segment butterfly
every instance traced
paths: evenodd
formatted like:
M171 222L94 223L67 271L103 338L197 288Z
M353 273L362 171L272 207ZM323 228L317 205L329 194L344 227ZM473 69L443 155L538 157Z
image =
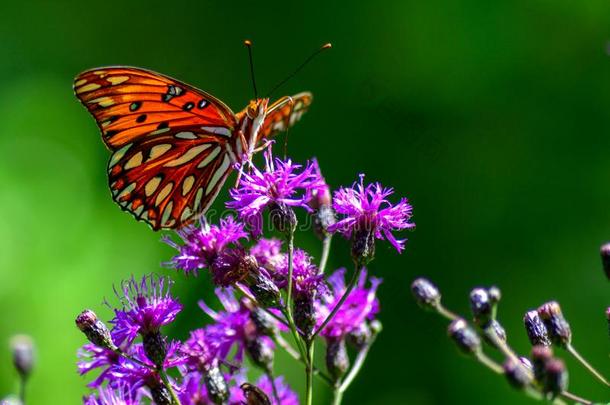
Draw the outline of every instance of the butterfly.
M79 74L75 79L73 88L76 96L96 120L102 135L102 140L112 152L107 169L109 184L113 199L124 211L128 211L138 220L146 222L153 230L178 228L192 222L210 207L234 167L251 161L252 155L262 143L295 124L312 103L312 93L306 92L280 98L269 106L269 98L255 98L242 111L235 113L224 103L210 94L167 76L140 68L115 66L92 69Z

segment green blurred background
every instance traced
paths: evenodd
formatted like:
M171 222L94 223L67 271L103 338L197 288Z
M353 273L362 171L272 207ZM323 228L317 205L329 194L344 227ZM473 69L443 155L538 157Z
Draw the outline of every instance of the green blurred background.
M76 314L87 306L108 317L101 300L112 297L112 284L132 274L169 271L158 266L173 253L142 223L136 223L113 203L106 185L105 169L108 156L93 121L71 93L72 78L83 69L110 64L136 65L163 72L211 92L239 111L252 96L243 38L253 39L258 85L266 91L320 44L331 40L335 49L321 56L276 95L311 90L316 96L311 110L291 133L288 152L299 161L317 155L330 184L349 185L361 171L410 198L418 226L402 256L381 243L371 271L385 280L379 292L384 330L357 382L345 397L346 403L371 404L530 403L500 379L459 354L447 340L444 321L415 307L407 288L416 276L427 275L442 288L447 305L465 314L471 286L498 284L503 291L500 315L517 350L526 353L529 345L521 325L522 312L549 299L559 299L574 330L574 344L603 371L610 372L605 314L610 289L599 266L598 247L610 234L610 61L605 48L610 35L610 4L606 1L480 1L292 2L165 2L108 0L97 2L2 2L0 16L0 347L7 348L11 334L30 333L38 345L38 365L29 387L30 404L78 404L87 380L75 373L75 351L85 341L72 322ZM207 278L187 279L175 274L178 294L187 307L171 333L179 338L206 320L195 305L197 298L211 295ZM570 359L571 390L598 400L610 398ZM15 390L15 377L8 350L0 350L0 396ZM277 362L297 389L303 390L301 370L281 355ZM333 267L348 264L347 243L336 240ZM319 256L316 239L300 236L303 245ZM318 404L328 402L327 392L319 385Z

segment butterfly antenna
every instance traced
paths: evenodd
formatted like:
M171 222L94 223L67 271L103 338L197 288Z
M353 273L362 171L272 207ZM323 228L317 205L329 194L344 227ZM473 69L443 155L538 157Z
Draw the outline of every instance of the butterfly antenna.
M245 40L244 43L248 50L250 69L251 76L254 92L255 100L258 100L257 86L256 85L254 68L252 50L252 42L249 40Z
M278 89L294 76L301 70L313 59L319 54L324 51L333 47L331 43L326 43L315 51L303 62L289 75L284 79L274 86L265 97L269 97L272 93Z

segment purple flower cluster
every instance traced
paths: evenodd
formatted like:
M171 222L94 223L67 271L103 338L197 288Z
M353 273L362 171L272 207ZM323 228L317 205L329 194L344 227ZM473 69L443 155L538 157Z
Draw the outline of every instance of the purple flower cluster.
M353 380L344 376L349 369L349 354L345 345L352 345L358 353L365 355L380 329L376 316L380 307L376 294L382 280L368 275L363 265L373 260L375 240L386 240L400 252L404 250L405 240L397 239L395 232L413 228L410 206L404 198L394 205L387 200L394 191L376 183L364 185L364 175L353 186L332 191L322 175L317 160L301 165L275 158L266 150L264 169L249 165L249 171L242 170L240 183L230 191L232 200L226 206L236 211L236 217L226 215L215 225L202 220L199 226L188 225L176 232L182 242L162 238L178 252L165 266L196 277L201 272L208 273L216 287L215 293L219 306L200 299L199 306L208 317L181 342L164 335L163 327L173 323L183 306L170 294L171 282L167 277L147 276L138 281L132 277L116 289L119 305L115 308L110 331L89 309L78 316L77 325L90 341L79 350L78 370L81 374L98 373L89 386L96 391L84 399L86 404L140 404L145 399L159 405L270 403L277 405L299 404L298 398L281 376L273 379L275 351L281 348L303 363L308 373L313 373L313 359L305 357L318 335L326 342L326 370L318 373L320 378L335 387ZM345 269L340 269L329 275L325 273L331 238L335 232L350 240L356 269L347 283ZM314 231L324 241L320 260L294 244L298 210L312 220ZM248 381L248 365L257 369L264 375L254 384ZM278 238L265 229L276 230L283 239ZM291 339L284 339L287 332L291 333Z
M397 240L392 232L414 228L415 224L409 222L412 215L412 208L408 203L406 198L402 198L396 205L392 205L386 198L393 193L393 189L383 187L378 182L364 186L364 175L361 175L359 182L353 184L352 188L341 188L335 192L333 206L337 213L342 214L343 218L329 227L329 232L338 232L348 238L363 232L371 234L378 239L387 239L396 249L400 253L404 248L405 240Z

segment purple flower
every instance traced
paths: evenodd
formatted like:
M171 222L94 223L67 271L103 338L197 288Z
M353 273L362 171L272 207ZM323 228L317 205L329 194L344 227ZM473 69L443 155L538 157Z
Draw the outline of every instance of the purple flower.
M108 379L109 368L114 365L118 364L122 358L120 355L106 348L99 347L93 344L86 344L78 350L77 355L79 360L77 363L77 367L80 375L86 374L95 369L102 368L101 373L87 386L94 388L100 387L104 381Z
M217 352L217 348L213 347L206 334L205 329L197 329L190 332L190 338L182 345L181 350L185 358L187 370L192 371L204 371L210 367L217 366L218 362L216 356Z
M225 248L239 244L240 239L248 238L242 223L237 222L230 216L220 220L219 225L210 225L202 221L200 228L190 225L175 232L183 239L184 245L178 245L168 237L163 238L163 241L178 250L179 254L170 261L164 264L169 267L183 270L187 274L192 273L196 275L200 269L211 267L218 254L222 252Z
M162 384L160 378L156 370L156 366L148 359L142 344L134 344L129 351L129 355L133 358L139 361L139 363L126 359L122 359L116 364L109 368L110 380L115 383L123 384L133 392L144 386L149 387ZM168 345L166 358L161 366L162 370L166 370L184 365L186 360L180 349L180 343L173 341Z
M209 398L206 387L204 383L202 373L194 372L184 376L178 395L182 405L196 405L213 404L213 401Z
M261 234L262 228L262 214L266 207L275 206L302 207L309 211L310 209L307 204L311 198L313 189L319 186L320 180L312 164L308 163L304 166L293 164L291 160L283 161L279 159L274 160L270 149L265 152L265 170L261 171L253 165L251 173L243 172L238 187L229 191L233 200L226 204L228 208L237 210L239 215L251 228L253 235L257 236Z
M236 365L242 364L244 352L247 342L252 340L258 334L255 325L251 319L250 314L250 310L244 305L240 304L235 297L232 288L225 289L216 289L215 292L225 310L220 312L213 311L203 300L199 301L199 306L216 322L205 327L205 334L210 346L217 350L217 357L222 361L228 360L229 355L233 355L232 360L226 363ZM265 336L260 336L266 346L274 347L271 339Z
M323 292L325 287L323 274L319 274L318 269L312 262L312 258L304 251L300 249L295 249L293 257L293 286L297 294L306 294L310 295L314 292ZM280 288L286 288L288 281L289 266L288 255L284 253L283 259L277 268L277 271L275 275L276 283Z
M371 277L369 289L365 288L367 277L366 270L363 270L357 283L341 307L332 319L321 332L322 336L333 339L337 338L341 338L351 333L359 330L365 322L373 320L379 309L379 302L376 296L376 291L378 286L382 281L377 278ZM345 274L345 269L339 269L332 274L327 280L330 285L332 290L326 294L322 295L316 305L316 312L318 316L317 323L318 328L335 307L343 295L346 291Z
M318 179L314 187L312 187L311 194L311 199L310 204L311 208L315 209L319 209L323 206L330 206L332 202L331 191L329 186L326 182L321 172L317 159L312 159L312 164L314 173Z
M140 405L140 400L134 397L129 390L125 390L123 386L115 390L108 387L100 387L97 394L93 394L83 398L83 405Z
M350 239L354 233L358 234L362 230L378 239L387 239L400 253L404 248L405 240L397 240L391 232L414 228L415 224L409 222L412 215L412 207L408 203L406 198L402 198L396 205L392 205L386 198L394 193L392 188L384 188L378 183L369 184L365 187L363 183L364 175L360 175L360 183L354 183L351 188L342 188L335 192L333 206L336 212L345 216L327 229L331 232L338 232Z
M284 254L281 253L282 247L282 241L278 239L274 238L269 239L261 237L255 245L250 248L250 254L256 258L259 265L271 272L275 272L277 268L284 260Z
M276 399L273 393L273 387L269 378L265 374L259 378L255 386L266 394L272 405L299 405L298 395L285 383L284 378L280 376L274 379L275 386L277 391L279 402ZM243 404L248 403L247 399L239 385L231 387L231 396L229 401L231 405Z
M170 288L173 283L169 278L152 275L143 277L139 283L133 276L130 280L122 281L121 290L115 292L122 304L122 309L115 309L115 318L110 322L114 325L113 332L113 337L118 346L129 345L140 334L144 335L157 332L163 326L173 322L176 316L182 310L182 305L170 295Z

